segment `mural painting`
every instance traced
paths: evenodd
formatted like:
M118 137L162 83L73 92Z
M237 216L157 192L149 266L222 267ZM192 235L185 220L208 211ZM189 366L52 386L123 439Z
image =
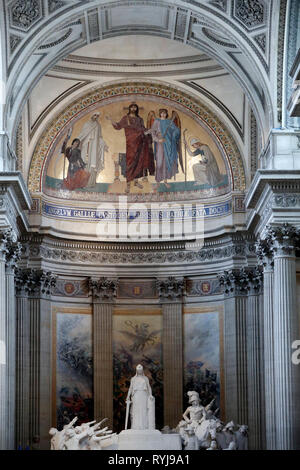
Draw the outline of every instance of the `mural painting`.
M156 403L156 427L160 430L163 426L163 379L162 356L162 316L158 314L135 315L125 314L115 314L113 318L113 353L114 387L114 429L118 432L124 429L126 406L125 402L130 384L130 379L135 373L135 368L139 363L143 365L145 374L149 379L150 384Z
M92 347L92 317L90 314L68 313L63 313L57 312L55 318L55 329L54 333L55 337L55 365L54 369L55 373L55 401L56 427L61 430L63 425L67 424L76 416L78 416L78 424L93 420L93 370Z
M189 313L184 315L184 407L188 407L188 401L187 392L194 390L198 392L203 405L207 405L214 399L212 410L216 410L220 409L220 378L221 374L220 359L220 341L219 312L210 312L208 313Z
M105 194L137 194L194 191L200 191L205 196L229 193L230 185L226 165L220 149L212 135L190 116L156 99L145 99L135 101L115 99L111 103L100 105L88 114L80 115L73 119L64 134L58 137L49 156L45 182L46 188L58 191L87 192Z

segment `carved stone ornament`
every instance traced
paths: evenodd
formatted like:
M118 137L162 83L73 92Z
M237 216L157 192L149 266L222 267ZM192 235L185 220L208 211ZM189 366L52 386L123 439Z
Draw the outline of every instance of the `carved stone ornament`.
M96 299L104 301L113 301L116 297L117 293L118 281L117 279L111 279L103 277L98 280L94 280L88 277L86 284L85 284L88 289L90 294Z
M25 293L31 296L37 296L41 294L50 295L52 291L56 284L57 277L50 272L45 272L41 270L27 269L16 269L15 281L16 289L17 293Z
M253 293L258 294L262 291L263 283L263 272L261 267L257 266L255 268L251 268L251 269L248 273L248 277L250 285L250 289Z
M41 16L41 5L39 0L16 0L11 6L11 19L12 25L24 30L28 30L32 24L38 20Z
M260 239L255 243L256 253L259 260L264 266L271 265L269 266L273 266L274 262L273 261L274 252L273 241L269 236L264 239Z
M267 235L266 239L270 240L274 247L274 254L284 255L288 255L293 254L296 248L299 247L300 237L300 230L293 226L288 223L285 223L281 225L276 227L267 226Z
M262 274L260 268L242 268L229 271L226 271L218 277L220 285L224 287L224 291L225 295L247 295L252 288L255 292L259 291L262 285Z
M65 3L63 1L59 0L49 0L48 3L49 12L52 13L65 5Z
M86 264L129 264L176 264L180 262L194 263L226 259L237 256L246 256L251 252L252 248L251 244L241 243L233 243L223 246L212 248L203 248L198 251L179 251L174 252L166 251L167 252L158 251L150 253L145 252L133 253L112 253L101 251L98 252L85 249L78 250L65 248L54 248L41 245L39 255L46 260L60 260L70 262L78 262Z
M177 279L174 277L169 277L164 280L157 280L157 289L160 300L165 301L170 301L179 300L184 295L185 291L185 283L184 279Z
M227 0L212 0L208 3L211 4L213 6L214 6L222 10L222 11L226 11L227 9Z
M22 247L20 243L15 241L15 237L11 228L8 229L3 231L0 235L0 245L1 253L5 262L6 266L12 267L16 267L16 264L21 257Z
M264 4L262 0L235 0L234 15L238 20L248 28L258 27L264 23Z

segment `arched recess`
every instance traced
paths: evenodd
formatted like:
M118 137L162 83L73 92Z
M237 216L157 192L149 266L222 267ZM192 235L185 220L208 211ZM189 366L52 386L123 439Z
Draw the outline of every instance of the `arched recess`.
M28 187L31 193L41 193L43 183L45 164L51 150L62 135L68 128L71 122L79 115L87 111L92 111L94 106L104 101L107 101L115 97L131 97L152 96L167 100L175 106L178 105L184 109L207 128L222 149L223 155L228 159L228 163L232 177L232 189L241 192L245 191L246 185L246 179L245 170L241 154L232 135L229 130L213 112L199 100L192 98L186 93L182 91L160 83L140 82L126 82L113 85L104 86L81 97L69 105L67 109L54 118L39 140L34 152L31 160L28 178Z
M111 1L101 2L96 0L88 2L78 2L56 14L38 22L30 30L9 68L7 112L6 127L14 143L21 112L28 96L39 79L59 60L78 48L94 41L108 37L129 34L145 34L162 36L192 45L214 58L232 74L240 84L251 102L264 142L274 123L273 111L274 107L270 96L267 70L258 58L258 54L252 44L250 48L245 30L209 6L196 1L168 1L150 0L146 2L139 0L126 2L126 8L121 1ZM94 34L89 22L95 13L99 19L98 30ZM238 52L243 58L243 65L235 59ZM101 17L105 17L105 32L99 25L103 25ZM208 35L203 34L203 27L210 31ZM115 19L117 26L113 24L111 18ZM128 17L124 18L125 9Z

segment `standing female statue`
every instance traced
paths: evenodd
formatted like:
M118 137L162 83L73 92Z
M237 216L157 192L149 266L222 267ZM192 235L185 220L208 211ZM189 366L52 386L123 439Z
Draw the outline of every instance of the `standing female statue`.
M136 375L131 378L130 386L126 400L127 409L126 412L126 422L125 429L127 428L128 412L130 406L131 429L138 430L155 429L155 402L149 382L149 379L144 375L143 367L140 363L136 368Z

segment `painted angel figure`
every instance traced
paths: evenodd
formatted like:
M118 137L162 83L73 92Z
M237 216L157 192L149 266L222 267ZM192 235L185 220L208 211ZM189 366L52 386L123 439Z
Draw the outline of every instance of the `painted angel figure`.
M205 176L209 185L213 187L221 181L222 177L220 173L218 165L215 157L210 149L208 145L204 144L199 138L193 138L190 140L190 144L193 150L190 149L185 138L184 141L185 147L189 156L194 157L199 157L198 162L195 163L192 168L193 168L194 177L196 182L203 182L203 176Z
M184 171L181 152L180 139L180 119L178 113L175 111L172 112L172 118L168 119L168 110L163 108L159 110L159 117L155 119L155 112L151 111L148 116L147 127L150 128L145 134L151 134L154 143L155 171L155 176L156 184L153 189L157 190L162 181L167 188L171 187L167 180L169 180L179 172L178 161L179 160L183 173Z
M141 323L143 324L137 324L133 325L131 321L128 321L124 323L131 328L132 328L134 332L123 330L120 331L128 338L134 342L130 345L130 350L136 352L144 350L145 346L155 343L157 339L157 335L161 330L155 330L149 333L149 324Z

